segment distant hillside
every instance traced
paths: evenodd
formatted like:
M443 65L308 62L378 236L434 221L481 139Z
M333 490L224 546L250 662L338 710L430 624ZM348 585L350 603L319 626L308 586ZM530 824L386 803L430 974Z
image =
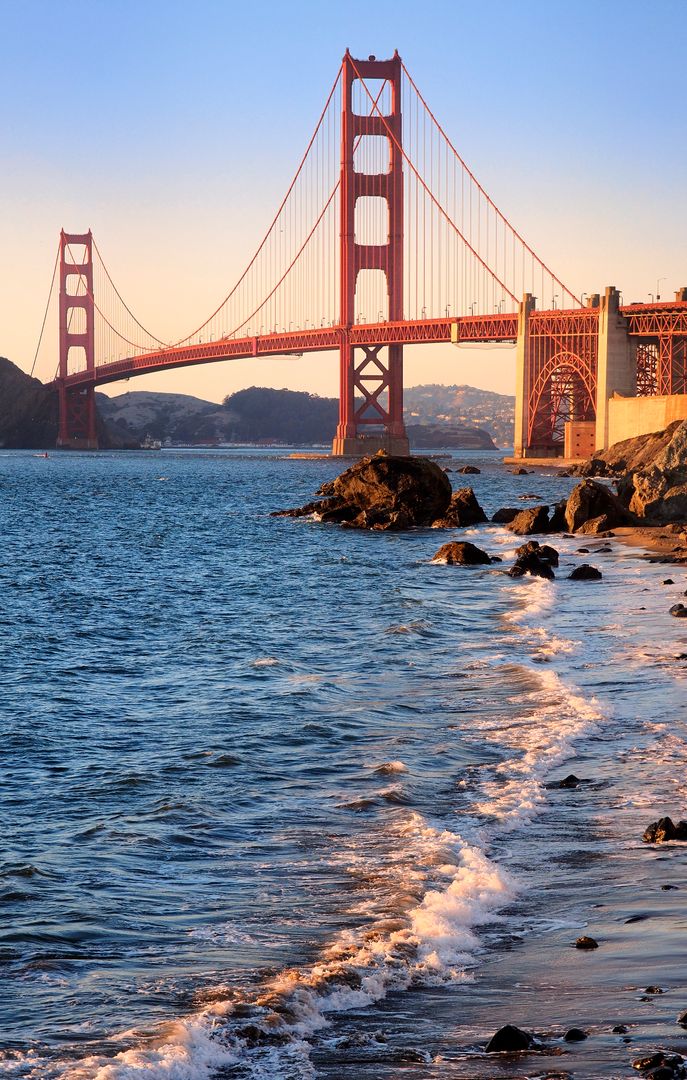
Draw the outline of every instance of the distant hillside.
M97 394L99 410L110 426L121 437L142 440L147 436L172 444L247 443L273 442L304 444L328 444L333 437L338 417L338 400L302 392L253 387L228 396L221 405L186 395L132 391L112 398ZM471 391L475 397L462 406L462 413L471 410L485 412L487 399L513 400L471 388L417 387L406 391L406 418L412 443L417 446L434 447L439 446L489 448L493 446L486 423L478 424L470 418L462 419L455 415L456 390ZM427 406L429 390L439 412L435 416ZM422 419L418 417L417 402L423 402ZM438 390L446 391L443 400Z
M496 443L502 447L513 446L515 396L499 394L465 385L446 386L438 384L428 384L404 389L404 399L406 424L426 424L442 426L475 425L488 431Z

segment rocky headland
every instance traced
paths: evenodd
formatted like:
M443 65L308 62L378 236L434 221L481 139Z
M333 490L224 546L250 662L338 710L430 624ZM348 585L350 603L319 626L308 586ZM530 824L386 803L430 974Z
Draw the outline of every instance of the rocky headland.
M56 389L28 375L8 359L0 357L0 447L7 449L25 449L48 450L56 446L58 431L58 404ZM99 413L98 418L98 437L100 446L107 449L125 449L137 447L138 442L117 431L113 431Z

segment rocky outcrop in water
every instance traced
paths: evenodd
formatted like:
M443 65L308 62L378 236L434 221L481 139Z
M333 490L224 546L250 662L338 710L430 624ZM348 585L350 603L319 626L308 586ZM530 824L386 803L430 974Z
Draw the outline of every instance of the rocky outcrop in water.
M323 521L338 522L352 528L383 530L397 530L417 526L429 526L446 514L452 499L452 491L450 482L441 468L432 460L416 457L397 457L380 452L374 456L363 458L330 482L322 486L319 492L327 497L320 502L309 503L299 509L276 512L273 516L303 516L314 513Z
M559 554L556 549L548 545L540 545L537 540L530 540L516 549L516 559L521 559L534 554L541 560L553 567L559 566Z
M683 820L674 823L669 816L665 816L654 822L647 827L642 838L644 842L651 843L661 843L673 840L683 841L687 841L687 821Z
M530 552L520 555L508 572L511 577L520 577L528 575L541 578L548 580L554 580L555 575L550 562L540 557L535 550Z
M582 564L578 566L568 575L570 580L602 580L602 572L589 564Z
M507 1024L496 1031L485 1047L487 1053L503 1052L510 1053L527 1050L533 1043L533 1036L514 1025Z
M522 512L520 508L504 507L496 511L492 516L491 520L493 523L506 524L512 522L517 515Z

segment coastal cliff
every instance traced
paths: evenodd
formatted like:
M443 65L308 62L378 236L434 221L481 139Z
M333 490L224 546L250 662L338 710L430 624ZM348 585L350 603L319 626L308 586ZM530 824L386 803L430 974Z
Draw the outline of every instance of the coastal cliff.
M616 479L619 498L631 513L642 519L658 524L687 521L687 421L676 421L662 431L643 435L617 443L606 450L597 452L590 460L574 470L581 475L612 477Z
M58 430L58 401L55 389L28 375L8 359L0 356L0 447L7 449L53 449L56 445ZM100 447L110 449L125 449L138 447L138 441L123 433L114 432L99 413L98 418L98 436Z
M6 358L0 357L0 446L9 449L49 449L55 447L58 431L58 405L56 392L36 379L29 376Z

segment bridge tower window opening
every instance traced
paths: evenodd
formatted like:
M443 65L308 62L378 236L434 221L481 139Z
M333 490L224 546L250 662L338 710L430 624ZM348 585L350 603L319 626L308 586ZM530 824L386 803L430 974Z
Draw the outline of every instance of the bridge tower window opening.
M361 196L356 201L354 215L354 237L356 245L368 247L379 247L380 270L382 261L385 261L385 253L389 238L390 219L388 202L386 198L375 196Z
M380 116L391 116L394 110L393 92L389 78L364 77L365 86L361 85L361 80L357 77L352 80L351 91L351 110L353 115L361 117ZM372 101L376 102L376 107L372 106ZM358 66L362 67L359 62Z
M353 169L358 174L371 176L386 175L391 169L391 144L387 135L362 135L356 140L353 156Z

